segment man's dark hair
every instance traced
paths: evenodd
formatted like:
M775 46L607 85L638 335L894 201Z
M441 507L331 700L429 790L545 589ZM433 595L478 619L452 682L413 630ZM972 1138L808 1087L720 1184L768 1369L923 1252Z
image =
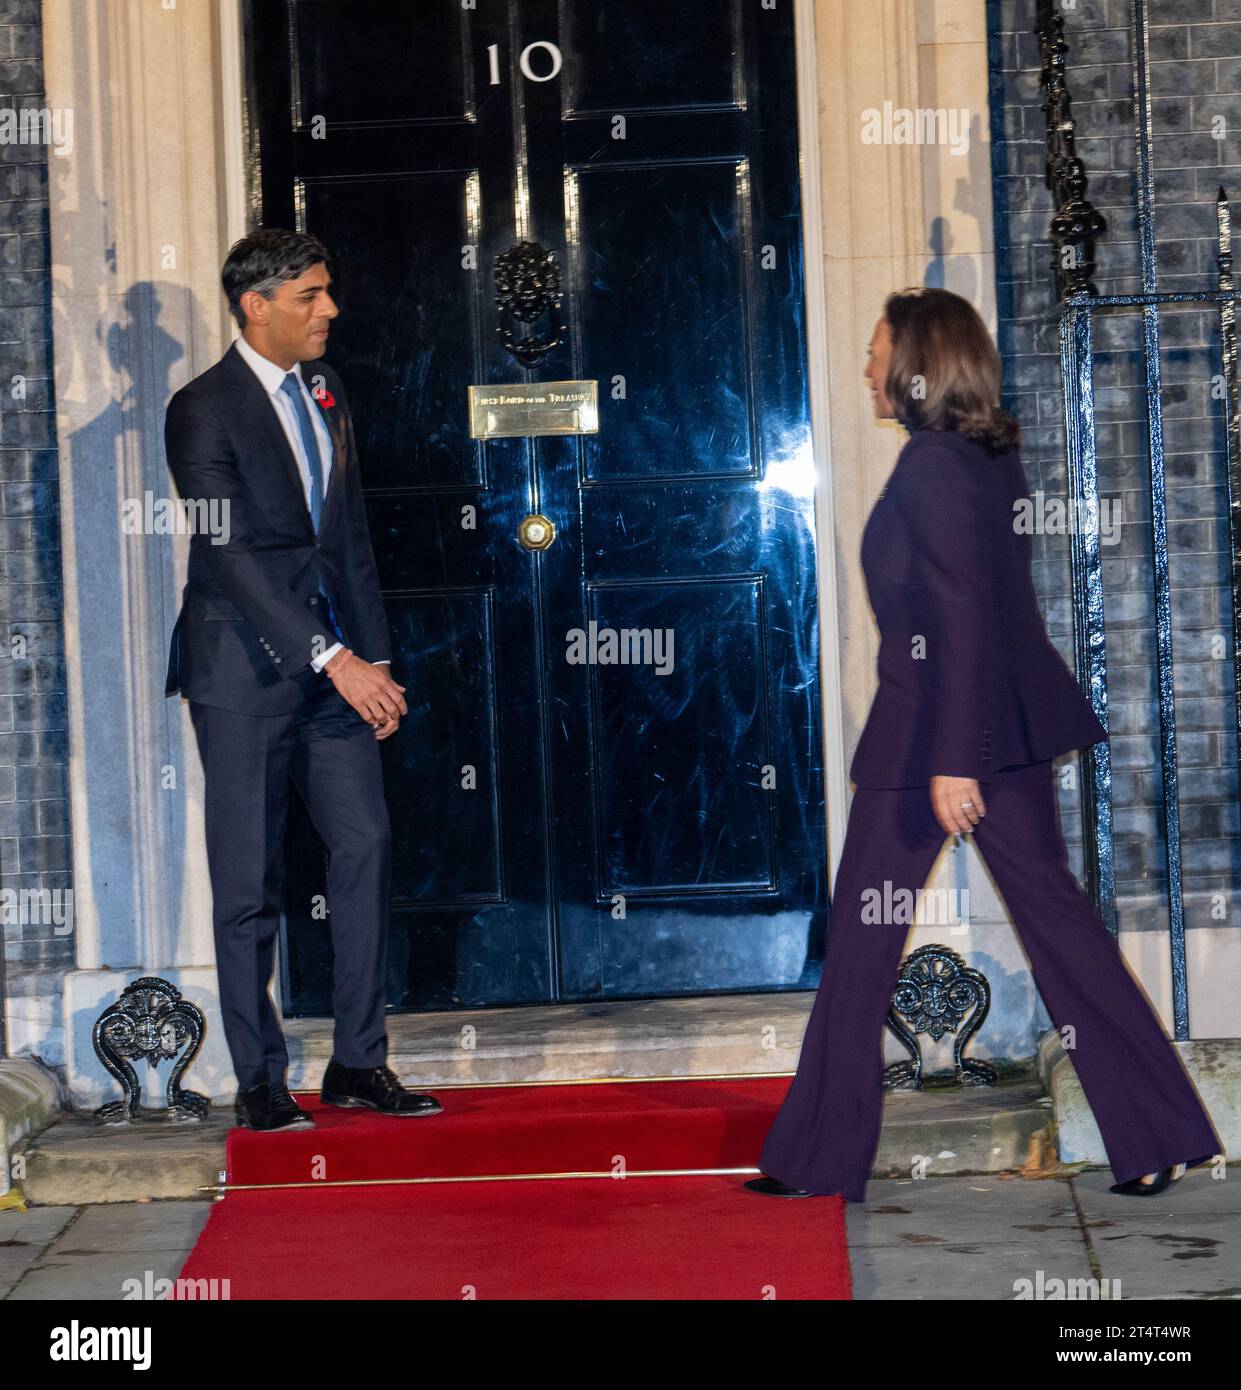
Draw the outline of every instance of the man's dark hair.
M271 300L280 284L298 277L315 264L329 262L329 253L321 241L311 234L278 228L263 228L238 241L230 250L222 268L221 279L231 312L244 330L247 318L240 302L242 294L252 290Z

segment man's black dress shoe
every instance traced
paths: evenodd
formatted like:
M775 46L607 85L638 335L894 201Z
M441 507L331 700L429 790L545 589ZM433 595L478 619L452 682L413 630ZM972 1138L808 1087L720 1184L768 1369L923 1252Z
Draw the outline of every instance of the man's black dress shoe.
M788 1186L769 1176L765 1175L748 1181L744 1185L747 1189L766 1195L786 1197L810 1197L818 1195L807 1190Z
M346 1068L333 1058L325 1071L320 1098L323 1103L338 1106L371 1108L383 1114L404 1117L431 1115L442 1112L442 1106L433 1096L417 1093L403 1087L396 1075L386 1066L370 1068Z
M239 1089L235 1104L236 1119L241 1126L259 1131L294 1130L314 1128L314 1119L297 1104L284 1084L261 1083L253 1088Z

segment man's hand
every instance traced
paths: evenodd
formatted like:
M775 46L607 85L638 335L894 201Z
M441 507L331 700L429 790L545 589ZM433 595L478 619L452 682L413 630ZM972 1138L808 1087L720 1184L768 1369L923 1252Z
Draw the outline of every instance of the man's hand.
M935 775L930 778L930 797L936 817L946 834L970 833L987 812L978 781L969 778Z
M391 680L387 666L370 664L347 649L335 655L324 669L340 694L376 731L377 738L384 740L397 730L400 718L408 712L402 693L405 688Z

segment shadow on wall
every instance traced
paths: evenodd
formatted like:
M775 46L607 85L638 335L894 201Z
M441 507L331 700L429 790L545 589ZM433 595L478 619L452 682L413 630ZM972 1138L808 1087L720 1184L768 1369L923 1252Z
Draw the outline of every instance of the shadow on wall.
M181 874L165 875L164 864L184 864L186 855L186 771L198 756L180 702L163 696L167 654L179 598L175 546L188 544L167 532L177 510L159 508L177 497L163 454L163 425L175 365L187 355L184 345L162 322L172 304L181 323L193 323L199 311L182 286L147 281L134 284L112 302L94 329L99 351L86 361L79 350L60 377L93 398L92 375L104 371L103 404L94 416L61 441L63 529L72 533L74 572L66 576L78 605L77 632L65 636L76 645L75 693L79 706L69 715L87 736L76 752L91 814L88 830L75 841L75 898L89 897L99 914L96 939L75 941L78 968L159 973L177 959L175 935L184 917ZM56 348L74 352L73 326L57 323ZM65 1020L79 1038L88 1037L94 1017ZM57 285L56 303L71 302L69 288ZM143 729L161 731L153 742L144 742ZM126 981L119 977L108 1003Z
M991 174L990 146L981 114L976 112L970 117L968 150L964 156L949 156L955 164L965 164L965 173L954 181L951 205L957 217L937 216L930 223L928 242L930 255L923 282L926 287L950 289L968 299L987 318L991 308L992 288L984 285L980 265L979 248L985 251L992 247L990 194ZM967 238L968 250L958 252L966 219L973 223L973 233ZM947 198L937 201L938 206L948 206Z

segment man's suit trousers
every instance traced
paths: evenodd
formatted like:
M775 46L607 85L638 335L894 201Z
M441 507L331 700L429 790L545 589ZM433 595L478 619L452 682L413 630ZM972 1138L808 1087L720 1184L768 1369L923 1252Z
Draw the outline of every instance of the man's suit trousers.
M205 774L205 825L221 1008L225 1033L239 1085L245 1089L264 1082L284 1082L289 1056L270 992L284 876L283 850L291 781L295 784L328 851L327 897L334 958L334 1057L346 1067L374 1067L386 1063L385 982L391 863L391 834L375 731L339 695L327 677L308 671L301 677L308 695L300 712L273 716L254 716L191 702L191 714Z

